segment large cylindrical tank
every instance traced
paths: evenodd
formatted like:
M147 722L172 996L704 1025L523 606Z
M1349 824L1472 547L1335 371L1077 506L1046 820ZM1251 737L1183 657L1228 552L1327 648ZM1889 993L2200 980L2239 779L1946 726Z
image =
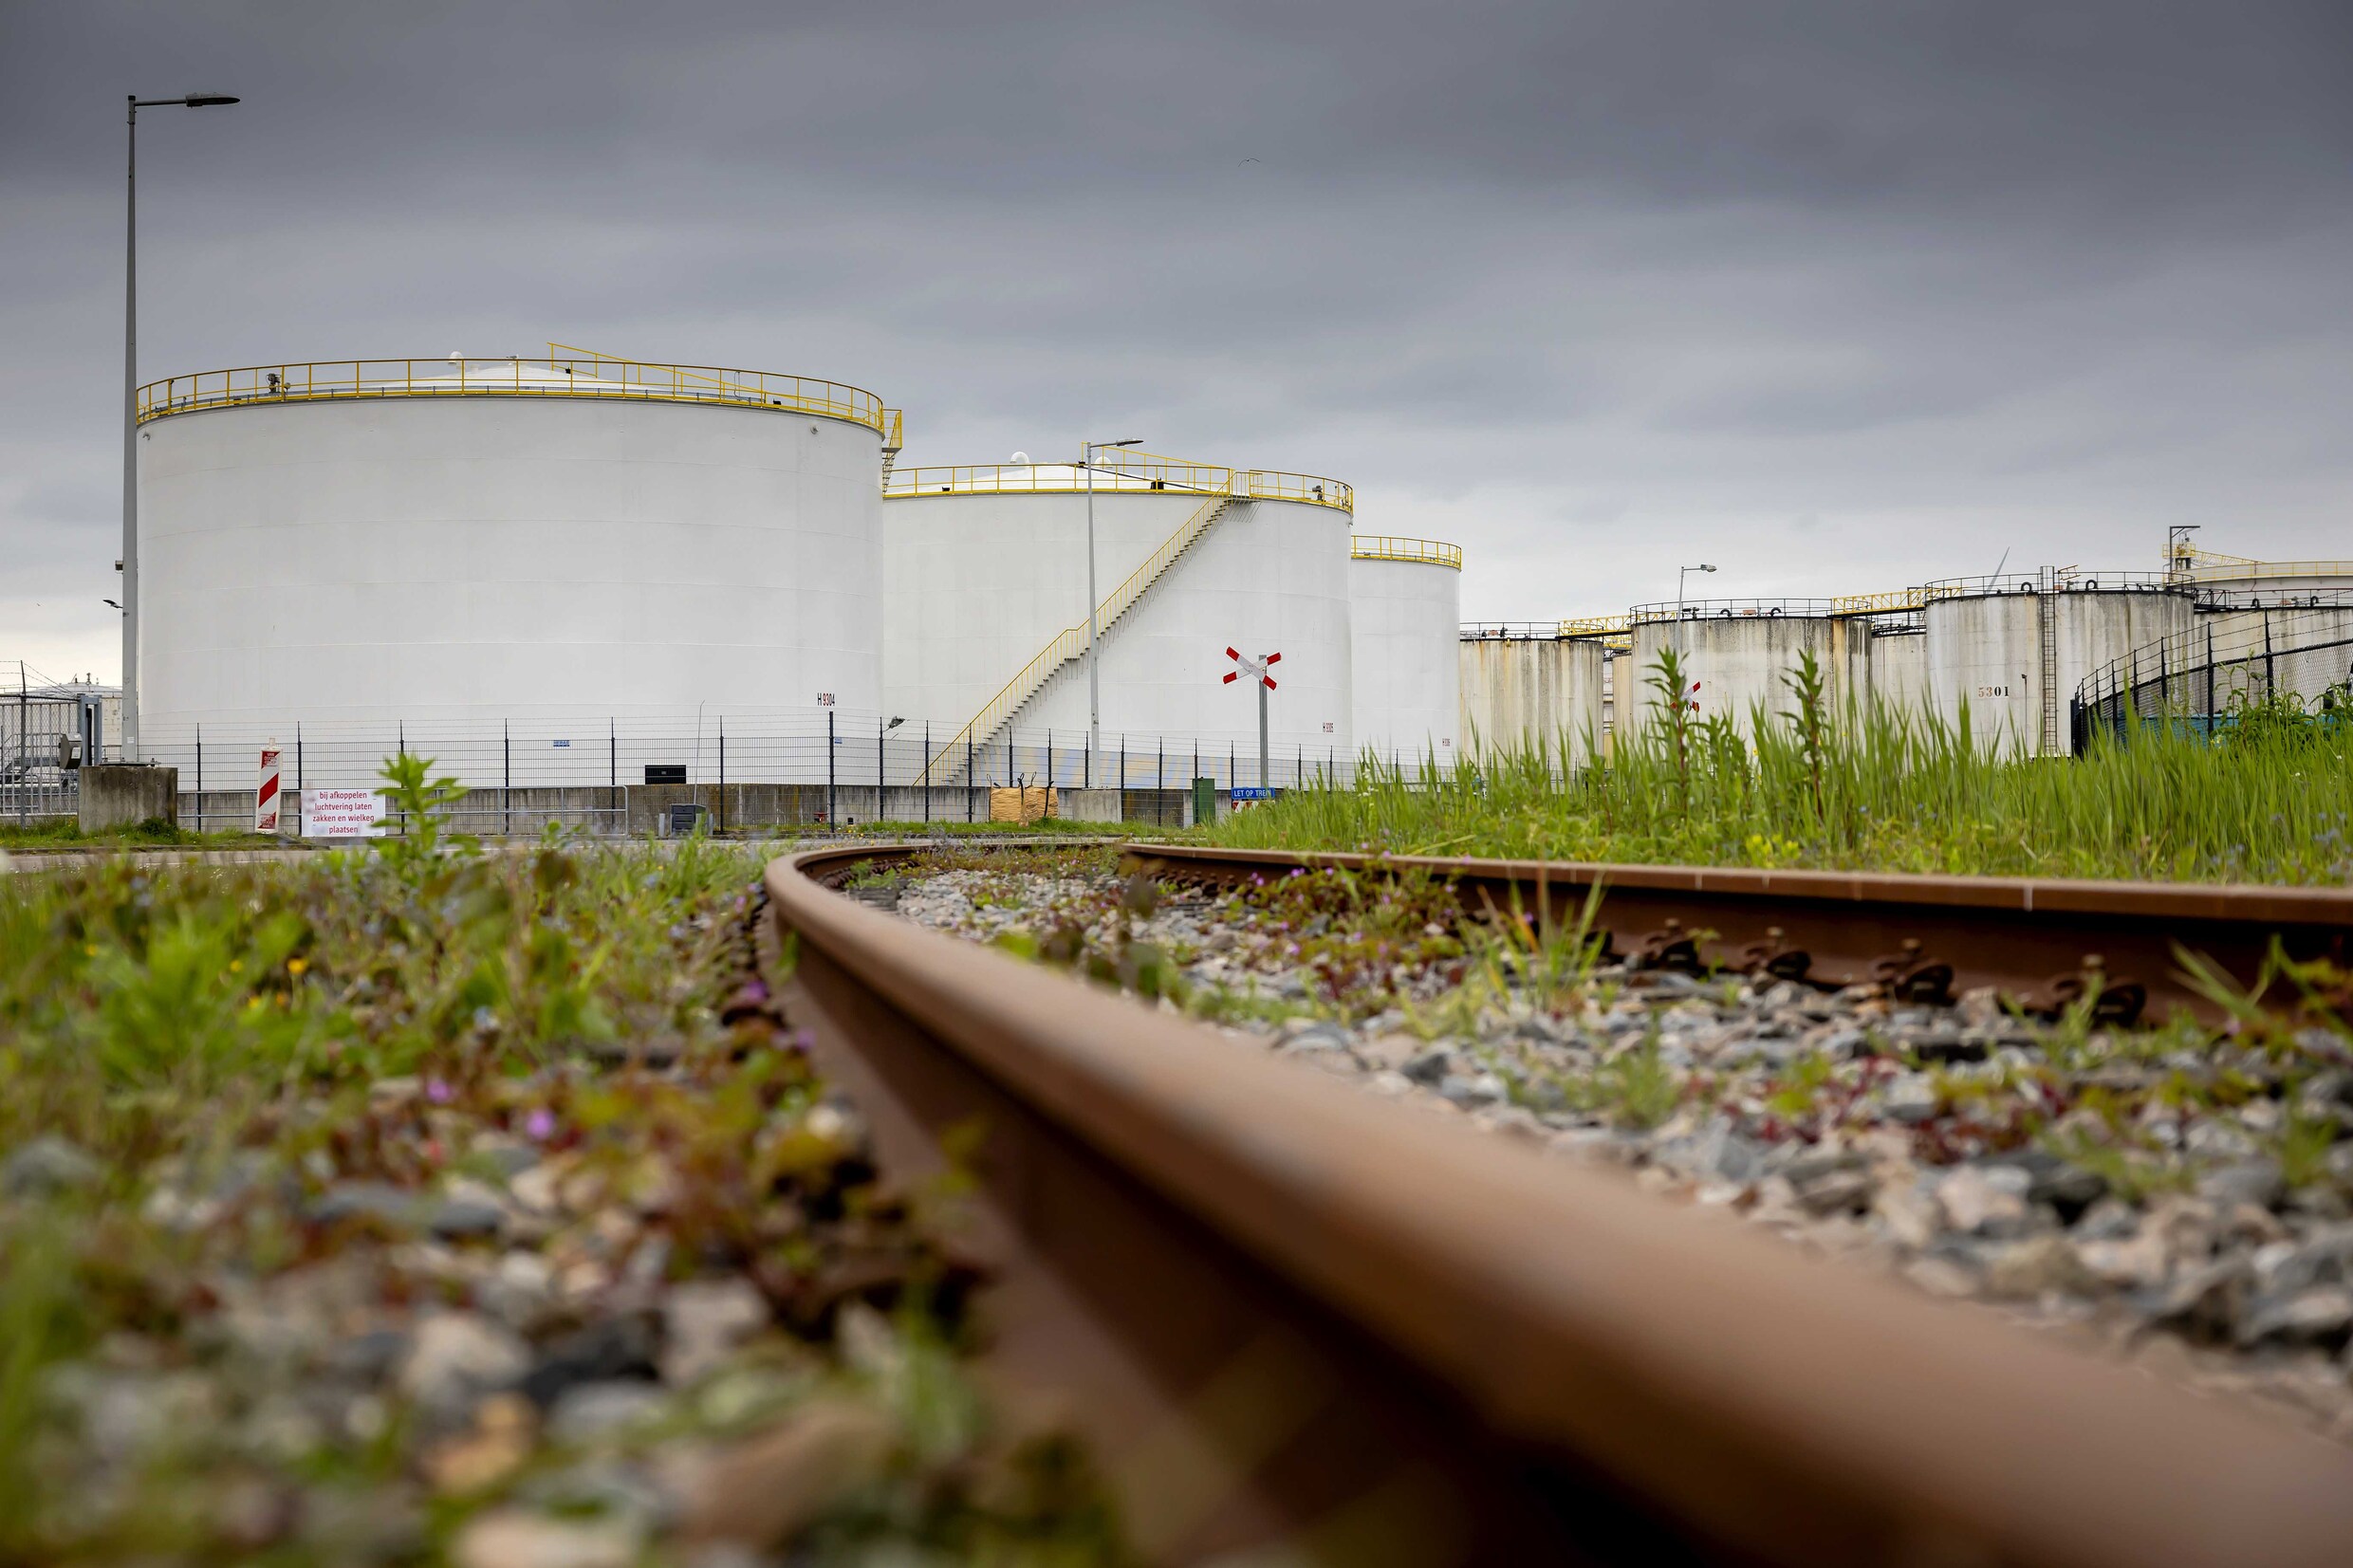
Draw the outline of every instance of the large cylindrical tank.
M361 718L416 721L618 715L834 704L871 710L880 702L880 400L857 389L800 378L561 357L549 361L386 361L280 367L182 378L145 389L139 443L142 740L202 722L247 724Z
M1923 709L1929 702L1927 643L1923 629L1915 624L1895 629L1871 626L1867 636L1858 636L1865 655L1865 675L1858 693L1860 700L1907 713Z
M2262 561L2231 558L2194 551L2176 563L2169 580L2213 602L2252 607L2303 604L2307 607L2325 606L2353 588L2353 560Z
M1344 764L1353 754L1348 539L1353 493L1338 481L1132 455L1096 470L1093 507L1096 604L1130 598L1120 615L1098 626L1102 730L1106 750L1123 736L1223 738L1246 754L1257 746L1257 704L1249 682L1223 683L1229 646L1252 658L1279 652L1268 710L1271 749L1288 766ZM1051 732L1069 745L1089 728L1089 689L1084 653L1089 605L1086 474L1072 464L902 469L891 476L882 513L887 609L882 662L885 701L892 712L932 724L936 748L952 752L967 727L976 747Z
M2070 747L2069 701L2085 675L2145 644L2186 631L2196 613L2187 595L2159 588L2096 588L2024 578L2004 592L2000 583L1955 590L1931 583L1923 613L1931 701L1949 722L1958 723L1965 707L1973 742L1986 749L2038 755L2063 754Z
M1461 553L1458 546L1435 541L1358 535L1353 540L1349 567L1354 740L1357 749L1405 767L1433 758L1440 765L1452 764L1459 750L1460 685L1459 650Z
M1460 631L1460 745L1475 755L1532 747L1575 765L1588 761L1603 740L1604 648L1597 639L1465 627Z
M1824 684L1824 697L1834 712L1862 692L1868 678L1869 621L1862 618L1828 614L1812 601L1713 601L1684 605L1679 619L1675 606L1641 606L1630 615L1630 669L1621 670L1615 718L1619 735L1631 742L1656 722L1662 653L1674 649L1680 664L1682 692L1699 723L1720 715L1749 733L1760 710L1769 723L1797 705L1789 681L1810 650Z

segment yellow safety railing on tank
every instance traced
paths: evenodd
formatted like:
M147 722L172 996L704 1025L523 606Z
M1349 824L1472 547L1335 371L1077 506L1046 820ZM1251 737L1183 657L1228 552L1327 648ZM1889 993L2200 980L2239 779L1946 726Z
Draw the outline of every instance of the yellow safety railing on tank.
M758 371L636 361L552 343L546 360L464 358L364 360L258 365L170 378L138 389L135 407L139 422L200 410L249 404L401 397L597 397L715 404L842 418L888 434L882 400L870 391L820 378Z
M1355 536L1351 542L1351 558L1357 560L1393 561L1435 565L1461 570L1462 553L1460 546L1449 543L1413 538L1380 536Z
M1353 487L1332 478L1276 470L1240 470L1123 449L1105 452L1096 462L1092 487L1099 492L1172 491L1288 501L1353 511ZM936 495L1084 492L1089 487L1086 468L1065 460L1038 463L923 467L895 470L884 486L885 498L907 499Z

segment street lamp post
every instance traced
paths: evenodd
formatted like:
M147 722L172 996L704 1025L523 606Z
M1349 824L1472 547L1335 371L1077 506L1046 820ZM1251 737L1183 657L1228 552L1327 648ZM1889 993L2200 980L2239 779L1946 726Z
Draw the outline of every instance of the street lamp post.
M1090 756L1101 749L1100 726L1100 691L1097 665L1098 600L1093 498L1093 456L1097 451L1139 445L1141 437L1109 442L1083 442L1082 466L1085 472L1086 507L1088 629L1087 656L1090 710L1089 744Z
M123 761L134 760L139 748L138 670L139 611L136 414L136 129L138 110L142 107L181 106L193 108L232 105L241 101L234 95L192 93L173 100L143 100L128 95L126 188L125 348L123 421L122 549L120 568L123 580L122 610L121 744Z
M1675 640L1678 655L1684 651L1685 640L1682 629L1686 579L1691 572L1714 573L1717 569L1714 564L1702 564L1678 567L1678 586L1677 607L1677 628Z

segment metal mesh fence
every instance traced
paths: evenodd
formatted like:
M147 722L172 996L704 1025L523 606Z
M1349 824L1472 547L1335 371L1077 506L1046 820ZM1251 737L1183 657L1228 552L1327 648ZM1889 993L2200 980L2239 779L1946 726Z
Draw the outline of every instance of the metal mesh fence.
M2161 726L2178 732L2208 734L2229 722L2232 713L2249 704L2290 696L2307 708L2353 712L2353 604L2328 604L2315 607L2210 612L2193 628L2140 649L2087 676L2070 701L2072 749L2080 756L2099 734L2127 741L2136 730Z
M671 809L699 807L727 830L809 823L987 817L986 799L966 799L992 787L1183 792L1196 776L1213 779L1218 790L1266 784L1282 788L1353 778L1353 766L1335 739L1319 747L1299 742L1272 747L1262 781L1254 735L1182 736L1107 732L1090 748L1084 731L1017 730L982 743L951 744L954 727L836 709L578 718L302 720L148 726L139 746L144 759L177 768L184 826L228 828L249 813L265 747L281 751L282 787L299 797L310 789L381 789L385 761L401 751L433 759L435 775L454 778L468 793L447 815L464 831L521 835L550 821L599 832L638 833L661 825Z

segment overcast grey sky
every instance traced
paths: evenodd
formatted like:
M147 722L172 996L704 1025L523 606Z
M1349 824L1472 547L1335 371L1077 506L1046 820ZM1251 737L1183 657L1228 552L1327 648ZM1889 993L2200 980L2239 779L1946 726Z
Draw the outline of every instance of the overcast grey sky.
M1215 461L1330 473L1358 486L1358 528L1463 544L1467 617L1540 619L1673 596L1677 564L1713 560L1722 595L1864 592L2013 563L2154 567L2168 523L2199 522L2208 547L2274 557L2353 556L2353 4L2264 0L1806 4L1740 0L1152 5L252 4L0 0L0 656L113 676L119 516L122 98L241 92L242 106L141 117L142 377L284 360L538 352L549 338L625 355L813 373L870 387L907 411L911 464L1066 452L1085 432Z

